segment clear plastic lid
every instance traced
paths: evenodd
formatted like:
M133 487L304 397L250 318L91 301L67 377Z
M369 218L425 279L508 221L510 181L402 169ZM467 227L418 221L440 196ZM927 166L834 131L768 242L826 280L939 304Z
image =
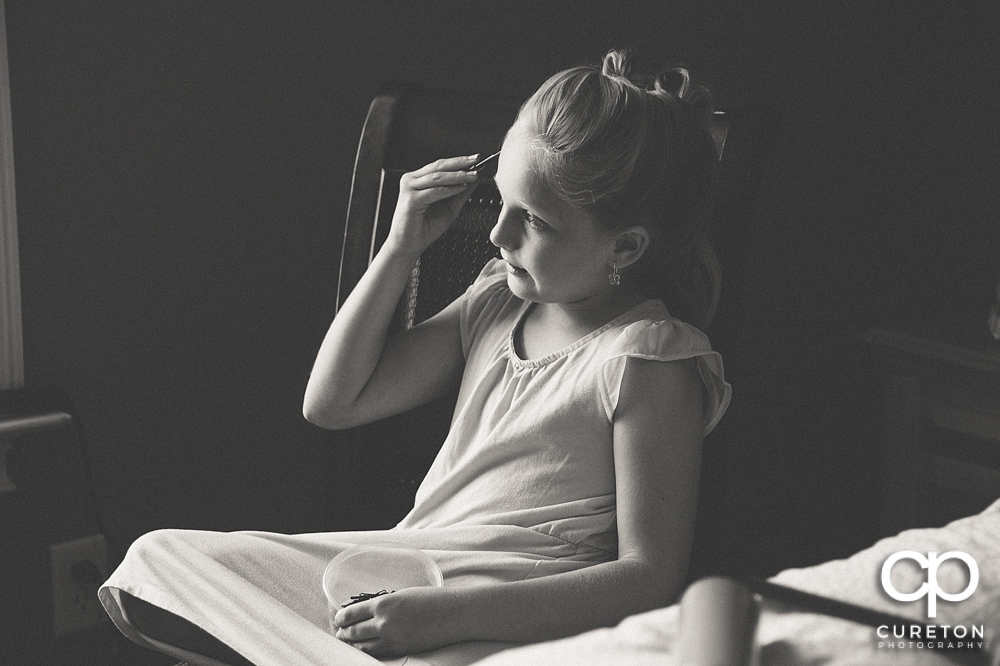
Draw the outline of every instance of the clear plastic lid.
M352 597L394 592L405 588L423 586L443 586L443 575L437 564L423 551L393 542L373 542L354 546L343 551L328 564L323 575L323 588L329 603L339 609L353 602Z

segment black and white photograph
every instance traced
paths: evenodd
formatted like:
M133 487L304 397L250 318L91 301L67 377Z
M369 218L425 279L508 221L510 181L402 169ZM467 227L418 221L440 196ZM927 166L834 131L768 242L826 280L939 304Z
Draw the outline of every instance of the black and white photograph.
M992 0L767 1L401 0L0 0L0 666L1000 666L1000 5Z

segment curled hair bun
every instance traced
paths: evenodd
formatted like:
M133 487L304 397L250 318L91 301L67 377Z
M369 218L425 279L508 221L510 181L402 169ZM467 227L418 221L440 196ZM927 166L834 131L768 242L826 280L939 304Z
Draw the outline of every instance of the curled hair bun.
M604 56L601 71L604 76L625 85L631 85L652 95L671 101L680 101L706 126L714 110L714 101L709 90L693 81L689 71L681 66L667 67L652 75L635 73L633 63L634 59L629 52L621 50L611 50Z
M607 53L604 57L602 65L602 74L609 78L620 80L626 80L635 85L639 85L631 79L632 69L632 59L628 52L613 50Z

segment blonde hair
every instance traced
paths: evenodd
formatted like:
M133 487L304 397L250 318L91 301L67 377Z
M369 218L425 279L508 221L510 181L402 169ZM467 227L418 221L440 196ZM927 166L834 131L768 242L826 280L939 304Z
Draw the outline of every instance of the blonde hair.
M714 103L708 89L693 83L686 69L673 66L651 76L632 73L632 57L625 51L611 51L604 57L602 66L579 66L551 76L521 108L519 119L533 135L533 167L559 198L592 216L606 231L615 231L636 224L646 227L652 241L641 259L623 271L623 276L648 295L663 299L674 314L698 325L706 325L718 293L718 266L706 267L705 242L708 205L718 161L715 144L707 130Z

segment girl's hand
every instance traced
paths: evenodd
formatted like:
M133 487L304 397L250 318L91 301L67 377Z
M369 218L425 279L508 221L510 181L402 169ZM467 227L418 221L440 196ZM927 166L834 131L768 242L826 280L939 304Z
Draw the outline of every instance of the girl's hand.
M475 188L478 175L464 170L474 165L477 155L465 157L442 159L402 176L400 182L400 192L386 246L391 249L409 255L418 256L435 240L440 237L455 219Z
M454 611L454 605L448 603L446 589L431 587L418 587L405 589L344 607L335 615L334 623L337 628L335 637L377 658L391 658L424 652L458 641L448 635L447 629L452 621L448 618Z

